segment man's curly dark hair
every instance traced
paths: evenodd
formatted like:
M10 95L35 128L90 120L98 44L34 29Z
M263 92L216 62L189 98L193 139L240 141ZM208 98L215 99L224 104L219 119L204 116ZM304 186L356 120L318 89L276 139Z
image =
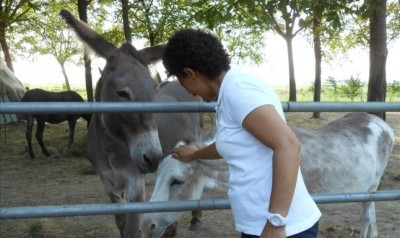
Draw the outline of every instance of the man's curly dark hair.
M221 42L212 34L202 30L196 29L183 29L176 32L168 41L163 57L163 64L167 71L167 75L181 77L185 76L183 69L185 67L191 68L192 70L197 71L209 78L213 78L219 75L223 71L228 71L230 68L230 59L229 55L224 48Z

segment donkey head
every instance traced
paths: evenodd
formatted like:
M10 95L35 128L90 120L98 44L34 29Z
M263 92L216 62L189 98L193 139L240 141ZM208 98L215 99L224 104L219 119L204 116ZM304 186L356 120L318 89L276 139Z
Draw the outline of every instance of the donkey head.
M162 160L156 173L156 178L154 190L150 200L151 202L185 200L199 200L205 188L215 189L217 186L222 189L226 189L227 174L227 170L223 161L211 160L198 160L187 163L181 162L170 155ZM172 212L166 213L145 213L142 229L147 237L171 237L167 235L173 231L174 224L182 213ZM211 142L201 142L197 141L187 144L195 149L203 148ZM186 144L181 141L177 146Z
M164 46L149 47L141 50L137 50L131 44L125 43L119 49L102 37L84 23L75 18L71 13L66 10L61 10L60 14L67 24L75 31L79 38L91 48L95 52L102 57L106 59L106 65L97 84L95 95L96 101L107 102L144 102L153 101L156 91L156 83L152 78L148 69L148 64L152 61L159 60L162 56ZM147 172L154 171L157 167L161 154L161 149L156 124L152 114L148 113L127 112L125 113L103 113L99 115L102 126L109 136L126 144L130 151L130 157L137 165L142 172Z

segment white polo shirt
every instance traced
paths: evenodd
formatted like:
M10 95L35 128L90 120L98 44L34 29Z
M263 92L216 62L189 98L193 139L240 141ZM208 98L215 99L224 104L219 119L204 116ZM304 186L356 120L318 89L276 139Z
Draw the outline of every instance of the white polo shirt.
M263 105L272 105L285 122L283 110L278 96L264 80L254 75L235 69L231 69L226 74L221 86L216 107L217 119L216 147L218 152L228 163L230 173L228 194L237 230L251 235L260 235L266 223L272 184L272 167L273 151L259 141L242 127L242 122L251 111ZM290 236L301 232L313 226L317 222L321 215L320 211L306 189L300 170L299 171L294 196L289 210L286 228L286 235Z

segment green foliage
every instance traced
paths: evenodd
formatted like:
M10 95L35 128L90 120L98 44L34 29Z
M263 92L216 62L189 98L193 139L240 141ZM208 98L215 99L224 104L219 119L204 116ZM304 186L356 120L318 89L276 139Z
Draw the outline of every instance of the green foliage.
M387 91L390 98L390 102L391 101L396 97L400 97L400 81L398 81L394 80L393 83L389 83L387 87Z
M328 77L328 79L326 81L325 85L324 85L329 93L334 96L334 100L336 101L337 100L338 86L338 82L332 77Z
M12 38L16 35L11 33L22 31L30 28L24 26L29 22L35 11L43 7L46 7L46 4L41 1L29 0L15 0L13 1L1 1L0 14L0 31L7 33L4 36L0 34L0 37Z
M221 1L213 1L197 0L189 10L195 12L194 17L194 21L198 23L200 27L209 29L221 39L226 47L231 56L233 62L238 64L245 63L251 63L260 64L263 60L263 54L262 50L264 46L265 39L264 34L266 31L265 24L258 20L259 15L250 6L249 8L250 2L246 1L237 1L233 2Z
M399 38L400 34L400 4L396 1L390 1L387 5L387 38L389 44L394 40Z
M210 30L221 39L232 57L232 61L237 63L248 62L261 63L263 59L262 49L264 45L264 35L265 29L260 29L259 25L250 23L248 19L249 13L241 9L236 11L233 3L222 1L212 1L198 0L194 1L184 0L177 0L153 1L139 0L132 2L129 6L129 17L134 39L146 39L146 45L154 45L166 42L169 37L177 30L183 28L201 28ZM120 17L121 5L119 1L106 1L109 6L113 6L115 16ZM122 22L119 18L116 22Z
M123 35L122 27L116 26L112 26L112 27L104 31L105 30L99 30L96 32L101 33L101 36L108 40L110 42L117 46L121 45L124 41L125 43L124 33Z
M185 27L194 27L196 23L194 21L194 12L188 9L194 5L190 0L167 0L163 1L157 0L155 1L139 0L137 1L130 1L129 6L129 17L132 30L132 37L135 39L145 39L147 45L156 45L161 43L165 43L169 36L178 29ZM120 1L110 1L103 0L104 7L109 7L114 10L111 15L114 17L114 24L117 28L122 29L122 19L121 12L122 6Z
M369 18L372 12L371 7L371 1L366 1L362 4L356 1L349 6L353 10L347 13L344 17L345 30L343 36L338 34L331 40L327 42L333 51L338 49L347 52L350 48L360 47L367 48L369 45L370 32L369 25ZM390 44L394 39L398 39L400 32L400 5L397 0L388 0L386 6L387 30L386 28L387 36L387 43Z
M72 57L83 51L81 45L76 40L76 38L70 30L66 29L65 24L58 16L59 9L64 8L68 8L71 4L59 2L50 2L46 8L38 9L29 21L30 29L25 32L19 39L15 41L15 45L19 50L21 55L28 57L39 54L42 55L51 55L55 57L58 62L62 65L69 61L74 63L78 63L78 59Z
M355 78L352 76L351 75L350 79L344 81L345 84L338 87L339 93L343 96L350 98L351 101L354 101L354 98L358 96L362 96L364 85L365 87L365 83L360 80L359 78Z

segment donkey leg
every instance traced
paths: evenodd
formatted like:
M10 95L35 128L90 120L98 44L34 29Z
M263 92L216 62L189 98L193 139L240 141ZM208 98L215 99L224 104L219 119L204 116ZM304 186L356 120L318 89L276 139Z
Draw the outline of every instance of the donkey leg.
M43 136L45 124L45 122L41 122L37 121L37 126L36 135L35 135L38 142L40 146L42 151L47 157L51 155L50 154L45 146L43 142Z
M145 201L145 177L143 174L133 175L131 175L127 180L126 188L127 200L129 202L141 202ZM142 227L143 219L143 213L127 213L127 219L125 229L125 238L141 238L143 235Z
M363 202L362 205L362 213L361 220L362 226L361 230L360 235L361 238L366 238L369 230L370 230L370 238L375 238L377 237L377 233L376 220L375 213L374 202Z
M377 229L376 218L375 203L373 202L371 202L370 215L371 219L371 223L370 236L371 238L375 238L378 237L378 233Z
M198 230L201 226L201 222L202 212L201 210L193 210L192 213L192 218L190 224L191 222L190 226L190 230L194 231Z
M28 149L30 157L32 160L36 158L35 157L32 147L32 142L31 144L32 136L32 132L34 119L32 115L28 115L27 118L27 126L25 136L26 134L26 138L28 145Z
M74 132L77 120L77 118L73 117L75 118L73 118L69 120L68 119L69 129L69 133L70 131L69 137L69 141L68 148L70 148L73 143L74 139Z
M114 215L116 223L116 224L119 230L121 238L125 238L124 229L125 231L126 219L127 215L125 214L116 214ZM112 203L121 203L125 200L120 196L118 196L113 193L108 193L108 197L109 196Z

